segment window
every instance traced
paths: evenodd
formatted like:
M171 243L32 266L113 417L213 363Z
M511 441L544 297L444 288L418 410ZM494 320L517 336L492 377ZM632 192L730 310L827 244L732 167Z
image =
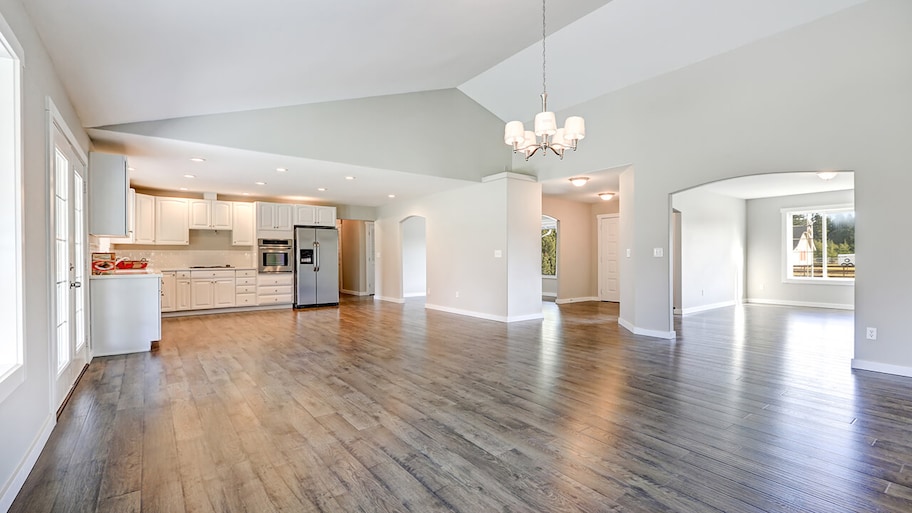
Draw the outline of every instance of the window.
M800 281L810 280L852 282L855 276L855 213L853 207L818 207L820 208L791 209L785 210L785 279Z
M22 291L21 253L22 249L21 226L21 123L20 119L22 50L4 19L0 15L0 280L5 284L0 289L0 401L4 400L24 379L24 367Z
M557 233L558 225L557 220L548 216L542 216L541 239L542 256L541 260L542 268L541 272L542 276L556 277L557 263Z

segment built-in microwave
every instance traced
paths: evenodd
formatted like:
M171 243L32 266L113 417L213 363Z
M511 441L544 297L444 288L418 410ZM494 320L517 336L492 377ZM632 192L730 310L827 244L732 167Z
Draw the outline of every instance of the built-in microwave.
M263 273L272 273L293 272L293 267L292 252L293 254L292 241L289 239L258 239L258 272Z

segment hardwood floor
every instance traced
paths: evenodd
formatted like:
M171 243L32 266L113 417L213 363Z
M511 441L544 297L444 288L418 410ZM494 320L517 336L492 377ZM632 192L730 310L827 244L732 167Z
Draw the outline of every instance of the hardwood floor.
M165 319L159 352L94 359L11 511L183 512L442 511L479 512L627 511L631 512L912 511L912 380L850 369L852 312L748 306L693 315L678 321L676 342L633 336L616 325L616 303L545 304L546 320L504 324L424 310L420 301L399 305L362 299L347 299L340 308L244 313Z

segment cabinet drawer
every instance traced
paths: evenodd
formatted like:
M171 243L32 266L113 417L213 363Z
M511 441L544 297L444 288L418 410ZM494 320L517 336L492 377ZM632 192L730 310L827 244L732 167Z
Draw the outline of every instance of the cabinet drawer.
M229 278L233 279L235 276L235 270L194 270L190 272L190 277L193 279L209 278L218 279Z
M266 286L260 285L258 288L258 295L262 296L267 295L291 295L293 292L291 285L282 285Z
M175 272L177 280L178 279L190 279L191 277L191 272L189 271L177 271Z
M251 293L240 293L240 290L236 296L236 306L253 306L257 305L257 298L255 294Z
M239 278L256 278L257 274L256 270L250 269L246 269L242 270L236 270L236 276Z
M257 283L256 277L240 277L240 276L236 278L236 284L239 286L243 285L245 286L249 285L254 287Z
M272 274L268 273L260 273L258 276L258 285L262 286L265 285L269 286L282 285L286 285L291 286L293 283L293 273L276 273Z
M292 295L289 294L285 295L278 295L258 296L258 304L261 305L269 304L292 303Z
M236 288L236 292L238 295L243 294L256 294L257 290L256 286L250 285L242 285L238 284Z

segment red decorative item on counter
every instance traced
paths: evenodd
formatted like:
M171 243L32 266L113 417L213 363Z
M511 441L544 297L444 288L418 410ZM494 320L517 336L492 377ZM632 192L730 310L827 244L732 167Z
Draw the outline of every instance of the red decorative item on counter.
M117 269L146 269L149 261L143 260L138 261L130 260L121 260L116 263Z

